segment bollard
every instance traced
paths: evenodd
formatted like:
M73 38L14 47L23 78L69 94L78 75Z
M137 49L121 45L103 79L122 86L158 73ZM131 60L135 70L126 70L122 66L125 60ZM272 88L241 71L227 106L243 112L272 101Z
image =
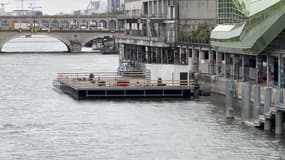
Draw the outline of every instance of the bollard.
M233 113L233 101L234 81L232 80L227 80L225 84L226 86L225 85L226 93L226 99L225 97L226 103L225 101L226 107L226 118L234 118Z
M254 88L254 98L253 115L254 119L258 119L259 118L260 106L260 87L259 85L255 85Z
M269 131L271 130L271 125L272 127L271 120L272 119L268 119L269 117L266 118L265 114L266 115L267 114L269 114L272 102L272 88L270 87L266 87L265 90L264 105L264 110L265 122L264 126L264 130Z
M251 90L250 83L246 82L243 84L242 93L242 101L241 116L243 120L249 120L250 118L250 98Z

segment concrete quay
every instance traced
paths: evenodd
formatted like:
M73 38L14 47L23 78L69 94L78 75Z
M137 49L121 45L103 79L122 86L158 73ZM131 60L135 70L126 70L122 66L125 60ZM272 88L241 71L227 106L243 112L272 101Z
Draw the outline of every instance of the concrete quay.
M280 135L284 133L284 126L285 118L284 120L285 106L283 99L285 98L283 93L285 89L279 89L275 87L270 87L263 85L258 85L254 83L246 82L235 80L228 79L223 77L207 76L211 81L208 82L211 87L211 91L214 93L225 95L225 102L226 118L234 118L234 111L233 100L237 99L241 101L241 118L244 124L250 126L261 128L269 132L275 132L276 135Z

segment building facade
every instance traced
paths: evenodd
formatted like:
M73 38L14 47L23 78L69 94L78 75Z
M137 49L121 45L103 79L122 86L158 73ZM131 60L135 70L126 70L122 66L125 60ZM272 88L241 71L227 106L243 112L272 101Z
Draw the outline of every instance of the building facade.
M284 1L278 0L262 0L258 1L240 0L229 2L225 0L220 0L218 6L218 16L219 23L212 32L211 37L211 45L217 52L217 57L225 57L223 62L225 67L221 73L226 77L230 77L234 79L239 79L245 81L256 81L256 83L263 84L270 86L278 85L280 86L284 86L284 60L283 56L285 47L282 42L284 40L283 36L284 24L282 19L284 16Z
M108 11L109 13L121 11L121 0L109 0L107 1L108 3L107 2Z
M165 79L172 79L179 80L182 74L194 72L207 74L244 81L253 81L260 84L284 86L284 55L285 45L283 45L284 26L283 22L285 2L280 0L262 0L258 1L244 0L136 0L127 0L125 4L125 15L123 19L125 23L125 36L118 39L121 46L121 61L128 60L151 72L151 77L153 80L159 76ZM164 70L170 71L167 74Z
M210 28L216 24L216 3L212 0L202 0L200 1L192 0L125 0L125 14L123 18L125 22L125 36L118 38L121 50L120 55L120 61L122 62L126 60L130 61L135 65L151 73L151 79L155 80L158 77L168 80L178 80L188 74L192 71L192 52L195 52L204 49L209 53L209 40L204 39L204 41L200 43L200 38L198 43L190 43L201 34L208 34L209 38ZM198 35L194 35L194 32L198 33ZM204 12L209 9L208 13ZM192 51L193 48L196 51Z
M103 12L102 9L103 7L101 5L101 1L99 0L90 0L90 1L86 10L84 10L84 13L88 15L101 13Z

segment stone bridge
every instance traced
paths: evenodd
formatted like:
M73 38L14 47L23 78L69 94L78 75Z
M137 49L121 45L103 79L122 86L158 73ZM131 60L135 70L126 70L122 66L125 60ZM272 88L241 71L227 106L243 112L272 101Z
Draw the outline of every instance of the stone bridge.
M63 42L66 45L70 52L80 52L83 45L91 40L101 37L108 36L112 36L116 37L123 33L124 24L123 21L119 21L116 16L101 16L96 15L94 16L42 16L38 17L24 16L0 16L0 53L4 44L8 41L14 38L27 35L45 35L56 38Z

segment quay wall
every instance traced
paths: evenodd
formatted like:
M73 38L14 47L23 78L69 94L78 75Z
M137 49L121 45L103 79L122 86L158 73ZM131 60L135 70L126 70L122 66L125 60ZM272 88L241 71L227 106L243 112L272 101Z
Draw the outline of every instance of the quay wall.
M211 77L212 79L210 86L211 86L211 91L214 93L225 95L226 88L225 87L225 83L228 79L227 78L219 77ZM242 98L242 90L244 82L235 80L234 83L234 94L235 98L240 99ZM264 96L266 85L262 85L260 86L261 88L260 90L261 94L261 104L264 104ZM275 100L275 96L278 90L278 89L273 87L272 90L272 105L274 105ZM254 94L253 89L256 84L254 83L252 83L250 84L251 88L251 99L252 103L254 101L253 96ZM284 94L283 97L284 98L285 98ZM284 88L283 91L284 93Z
M157 80L159 76L162 80L164 83L164 80L173 80L175 81L180 80L180 73L182 72L189 73L189 75L192 68L191 58L190 60L189 58L190 65L184 65L162 64L143 64L143 68L150 71L150 77L148 77L152 80ZM206 74L202 74L201 78L200 74L196 74L196 78L198 75L198 81L200 77L202 82L204 78L205 79L208 79L207 83L211 88L211 92L224 95L226 90L225 87L225 82L230 79L213 75ZM242 98L242 90L244 82L239 80L235 80L234 83L234 94L235 98L240 99ZM260 85L261 99L261 104L264 104L264 92L266 85ZM275 100L275 96L278 90L277 88L272 87L272 105L274 105ZM254 101L253 97L254 93L254 86L257 85L253 82L252 81L250 85L251 87L251 99L252 103ZM199 70L204 70L208 69L202 65L200 65ZM285 99L285 94L283 95L283 99ZM285 89L284 91L283 89L283 93L285 93Z

